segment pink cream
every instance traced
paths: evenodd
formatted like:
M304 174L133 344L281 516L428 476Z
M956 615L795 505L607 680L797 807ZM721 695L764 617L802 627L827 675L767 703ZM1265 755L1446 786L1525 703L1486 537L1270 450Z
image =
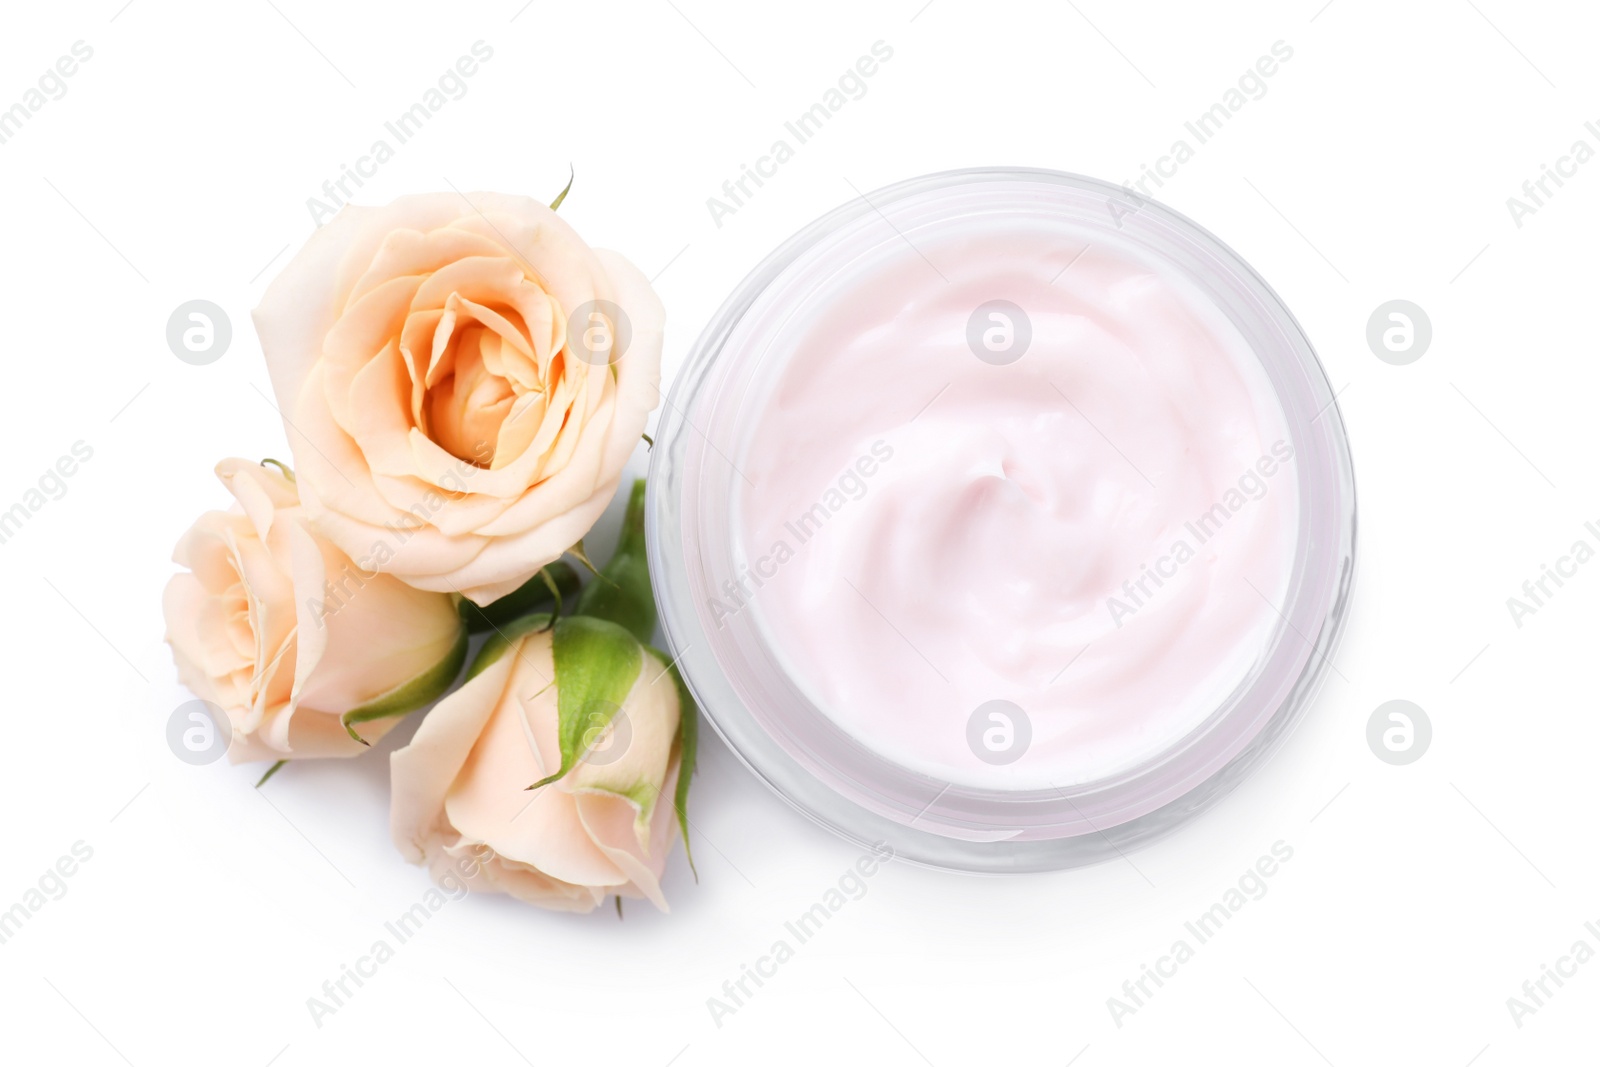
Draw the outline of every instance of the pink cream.
M947 782L1002 789L1035 789L1104 780L1155 758L1205 721L1247 678L1280 622L1295 550L1299 492L1289 430L1265 371L1235 327L1181 276L1097 235L1065 244L1059 235L992 228L900 241L833 285L785 327L783 364L756 402L762 410L739 456L738 525L757 620L810 700L850 735L883 756ZM1030 737L1021 756L1001 762L976 752L971 725L977 708L997 699L1021 709ZM1032 335L1019 359L1001 364L968 339L1008 324L973 312L997 299L1021 307Z

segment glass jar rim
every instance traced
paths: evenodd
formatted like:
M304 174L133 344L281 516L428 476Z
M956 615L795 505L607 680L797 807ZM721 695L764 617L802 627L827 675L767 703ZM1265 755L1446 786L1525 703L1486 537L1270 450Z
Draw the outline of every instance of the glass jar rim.
M1223 242L1172 209L1107 182L1057 171L1016 168L978 168L937 173L897 183L835 208L784 242L739 284L700 334L665 401L651 455L646 543L660 617L686 684L713 729L752 772L802 813L862 846L884 844L912 862L963 872L1016 872L1055 869L1106 860L1164 835L1216 803L1283 743L1325 678L1345 620L1354 575L1355 493L1349 446L1333 390L1302 328L1266 282ZM1002 208L1007 196L1024 196L1070 215L1074 226L1112 228L1194 280L1242 332L1267 371L1292 432L1303 501L1294 577L1282 619L1251 676L1207 720L1154 760L1110 779L1052 791L988 790L946 783L912 772L810 722L810 738L785 733L790 722L765 710L793 695L758 657L745 654L708 626L703 609L706 576L717 570L718 526L729 526L726 483L738 475L713 438L722 423L707 417L740 369L726 343L749 311L797 262L846 227L884 222L913 205L984 204Z

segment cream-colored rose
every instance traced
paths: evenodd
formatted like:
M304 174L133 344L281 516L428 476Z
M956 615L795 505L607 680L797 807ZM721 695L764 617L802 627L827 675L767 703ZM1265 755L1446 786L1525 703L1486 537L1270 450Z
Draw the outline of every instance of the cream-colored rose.
M590 248L558 214L532 199L497 194L452 192L404 197L382 208L348 207L315 234L271 286L253 315L295 457L303 502L326 535L362 567L394 574L417 588L462 594L482 605L510 592L584 536L611 498L657 398L664 312L646 277L618 253Z
M594 733L589 755L558 780L530 791L526 787L558 772L561 765L558 701L551 632L546 630L515 638L510 648L430 711L409 745L391 756L392 832L397 847L411 862L428 865L435 880L461 870L464 859L472 861L471 890L505 892L527 902L559 910L590 911L610 895L645 898L667 910L659 884L678 826L674 800L683 758L679 730L680 708L677 685L663 663L645 652L639 673L610 723Z
M204 513L178 543L173 559L188 570L171 578L162 599L166 625L180 681L198 696L225 710L232 730L228 756L233 762L353 755L366 750L349 729L371 743L399 720L395 717L436 697L457 675L466 650L466 631L450 595L415 590L389 575L365 573L312 529L291 479L278 471L239 458L219 462L215 472L238 502L231 511Z

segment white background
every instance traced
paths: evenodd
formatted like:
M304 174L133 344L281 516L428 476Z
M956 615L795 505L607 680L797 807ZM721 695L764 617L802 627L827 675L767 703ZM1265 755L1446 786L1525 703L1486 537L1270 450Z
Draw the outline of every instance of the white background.
M12 104L79 39L95 54L0 152L5 304L2 511L80 439L94 455L0 552L7 693L0 757L0 910L14 904L78 840L94 855L0 952L0 1052L11 1062L265 1065L450 1062L494 1064L1019 1063L1517 1064L1593 1062L1600 961L1586 965L1518 1028L1505 1001L1597 924L1595 628L1600 562L1588 565L1518 629L1505 603L1598 520L1595 318L1600 161L1588 164L1519 229L1505 202L1600 119L1599 17L1588 5L1475 0L1187 3L818 0L785 6L724 0L335 4L292 0L8 5L0 41L0 108ZM495 56L360 193L363 203L452 186L551 196L577 170L564 213L593 244L623 250L656 280L669 312L668 377L718 303L763 254L807 221L863 190L939 169L997 162L1052 167L1118 180L1137 176L1279 39L1294 57L1159 194L1231 244L1275 286L1310 334L1339 393L1357 461L1361 541L1354 613L1330 683L1280 755L1199 823L1121 863L1004 881L890 866L720 1029L705 1006L853 864L856 851L790 812L708 737L693 798L699 884L677 856L665 880L673 911L567 917L484 896L451 903L338 1013L315 1026L305 1004L428 888L388 844L386 759L291 767L257 793L257 768L187 767L166 748L163 726L180 701L158 610L172 544L199 512L227 502L209 470L224 455L288 457L248 312L313 227L306 203L480 38ZM1119 1028L1106 1003L1280 839L1295 850L1268 888ZM719 229L705 203L881 39L894 56L790 163ZM233 347L209 367L180 363L163 337L170 311L194 297L216 301L233 319ZM1432 317L1433 346L1409 367L1380 363L1364 341L1368 315L1391 298L1415 300ZM1367 750L1367 717L1392 698L1415 700L1433 720L1432 748L1414 765L1389 767Z

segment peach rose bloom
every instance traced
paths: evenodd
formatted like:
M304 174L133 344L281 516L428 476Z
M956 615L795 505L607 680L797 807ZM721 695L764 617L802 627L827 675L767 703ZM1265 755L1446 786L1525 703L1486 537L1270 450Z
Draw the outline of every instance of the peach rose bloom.
M348 206L314 235L269 288L253 315L295 458L303 503L325 535L363 568L390 573L423 590L458 592L482 605L510 592L584 536L608 503L657 399L664 311L645 276L618 253L590 248L557 213L528 197L454 192L404 197L382 208Z
M667 911L659 883L678 828L674 796L681 765L678 690L665 664L646 652L637 681L586 757L561 778L530 792L527 787L559 769L561 763L552 635L548 630L516 639L511 648L429 712L409 745L391 756L392 834L398 849L413 863L426 864L437 881L467 856L478 861L469 889L505 893L548 909L587 912L610 896L643 897Z
M346 730L342 716L388 698L392 708L415 707L438 695L456 677L466 649L466 632L451 596L414 589L389 575L359 573L342 553L313 530L290 477L241 458L219 462L215 472L237 501L232 511L204 513L178 542L173 559L187 570L170 578L163 599L167 643L171 645L180 681L197 696L225 710L232 730L228 755L232 762L354 755L367 749ZM382 736L399 718L383 716L354 726L368 743Z

